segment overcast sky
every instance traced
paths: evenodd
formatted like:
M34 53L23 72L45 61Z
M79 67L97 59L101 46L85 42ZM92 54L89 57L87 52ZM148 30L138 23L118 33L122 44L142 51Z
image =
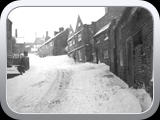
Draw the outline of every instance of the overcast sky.
M105 14L105 10L104 7L20 7L11 11L8 17L13 23L12 28L12 35L15 36L15 29L19 30L18 31L18 37L25 37L25 41L27 42L31 42L35 40L35 32L37 36L37 37L41 37L46 34L46 31L49 31L49 36L53 36L54 35L54 31L58 31L59 29L59 27L69 28L70 24L71 24L74 30L75 30L77 19L77 18L79 14L84 25L85 24L89 24L93 21L97 21L99 19Z

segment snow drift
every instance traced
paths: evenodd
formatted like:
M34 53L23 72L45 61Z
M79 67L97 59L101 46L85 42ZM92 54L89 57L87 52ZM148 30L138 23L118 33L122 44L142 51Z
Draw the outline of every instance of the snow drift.
M8 104L12 110L21 113L139 113L143 112L147 110L151 107L152 100L148 93L143 89L137 89L129 88L127 84L122 80L109 71L110 67L102 63L98 64L88 63L75 63L73 59L68 57L67 55L59 56L49 56L44 58L40 58L31 54L31 63L30 70L26 72L23 76L20 76L7 81L7 100Z

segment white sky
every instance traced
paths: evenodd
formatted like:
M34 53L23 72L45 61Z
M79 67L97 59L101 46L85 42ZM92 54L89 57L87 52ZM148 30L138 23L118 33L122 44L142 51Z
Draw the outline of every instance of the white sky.
M105 14L105 10L104 7L20 7L11 11L8 17L13 23L12 28L12 35L15 36L15 29L19 30L18 31L18 37L25 37L25 41L27 42L31 42L35 40L35 32L37 36L37 37L41 37L46 34L46 31L49 31L49 36L53 36L54 35L54 31L58 31L59 29L59 27L69 28L70 25L70 23L75 31L75 29L78 16L79 14L84 25L85 24L89 24L93 21L97 21L99 19Z

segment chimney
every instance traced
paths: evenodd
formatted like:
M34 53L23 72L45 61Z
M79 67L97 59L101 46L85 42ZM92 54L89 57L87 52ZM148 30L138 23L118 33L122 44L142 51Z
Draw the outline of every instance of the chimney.
M108 13L108 7L105 7L105 14Z
M15 29L15 37L17 38L18 37L17 33L17 29Z
M61 32L65 29L62 27L61 27L59 28L59 32Z
M92 31L93 29L93 33L94 35L97 31L96 26L96 22L92 22L91 27Z
M46 38L48 35L48 31L46 31Z

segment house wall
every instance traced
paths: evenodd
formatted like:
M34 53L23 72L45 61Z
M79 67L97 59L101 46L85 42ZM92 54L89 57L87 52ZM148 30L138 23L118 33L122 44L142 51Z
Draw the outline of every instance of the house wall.
M75 42L75 46L74 44L71 48L69 45L69 41L68 43L69 55L70 56L75 58L77 62L90 62L92 59L92 54L90 40L90 34L91 30L90 32L89 27L91 25L85 25L87 24L83 25L84 26L80 28L82 29L75 30L78 31L74 34ZM81 33L81 41L78 41L78 34Z
M69 29L67 27L67 29L57 36L50 41L45 44L39 48L38 52L39 56L44 56L42 57L53 55L61 55L65 54L65 47L67 46L67 42ZM52 42L52 45L49 44Z
M66 54L65 51L65 47L67 46L67 42L69 31L68 27L63 33L56 37L55 41L54 39L55 44L54 51L54 55L61 55Z
M69 53L70 52L76 48L77 41L76 40L75 36L72 37L72 38L67 41L68 49ZM73 42L73 38L75 42L74 46L73 44L72 40ZM70 46L70 42L72 42L72 46Z
M137 88L141 88L143 85L144 82L147 85L152 76L152 57L153 39L153 24L152 17L148 11L142 8L138 8L133 14L131 14L133 9L131 9L129 8L124 14L115 30L116 35L117 51L117 61L118 67L117 71L118 76L128 83L129 83L130 86L133 86ZM131 49L132 59L131 57L132 63L132 69L133 77L132 75L133 82L129 79L128 72L128 68L129 64L128 63L127 44L127 40L130 36L131 40ZM120 65L120 58L119 51L122 50L123 52L123 66ZM118 30L121 26L122 24L123 26L123 27L121 31L121 39L119 39L118 34ZM125 16L129 16L127 19ZM137 45L135 43L135 41L137 41ZM140 34L139 35L139 36L136 35ZM137 46L135 47L134 47L135 45Z

